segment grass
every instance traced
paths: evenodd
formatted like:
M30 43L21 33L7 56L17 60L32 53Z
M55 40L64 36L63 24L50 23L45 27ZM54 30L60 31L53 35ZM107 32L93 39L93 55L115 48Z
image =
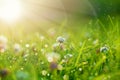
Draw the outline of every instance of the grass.
M114 20L110 18L112 17L107 17L107 22L103 22L99 20L95 20L90 21L90 23L83 27L80 27L80 25L71 28L69 27L63 28L63 24L61 29L60 27L54 28L55 30L55 34L51 34L47 32L48 30L43 33L39 32L35 33L30 33L29 35L25 35L21 33L22 37L16 36L12 36L8 35L8 46L7 50L3 53L0 53L0 80L58 80L109 80L119 80L120 72L120 35L119 20ZM53 62L48 62L46 55L48 53L52 54L53 52L58 53L61 57L61 58L57 60L56 57ZM51 46L55 43L56 43L56 39L58 36L62 36L67 39L66 40L62 45L63 46L58 45L55 49ZM19 43L22 49L21 48L20 52L15 53L13 46L15 43ZM103 47L109 48L102 51L99 50ZM6 74L1 71L5 72L6 70Z

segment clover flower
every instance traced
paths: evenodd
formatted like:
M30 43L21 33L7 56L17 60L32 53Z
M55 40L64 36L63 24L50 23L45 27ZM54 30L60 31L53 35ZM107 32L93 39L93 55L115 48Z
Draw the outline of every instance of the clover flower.
M42 72L41 72L43 76L46 76L47 75L47 71L46 70L42 70Z
M61 70L59 71L63 70L63 67L60 63L57 68L59 69L57 70Z
M65 40L66 39L60 36L58 37L57 37L56 41L60 43L64 43Z
M74 56L71 54L67 54L64 56L65 62L67 62Z
M54 43L53 46L53 48L57 49L55 48L59 47L59 43Z
M55 52L59 47L60 44L58 43L54 43L52 47Z
M40 36L40 40L42 41L46 38L44 36Z
M99 43L99 40L97 39L93 41L94 46L95 45Z
M55 62L51 62L50 65L50 69L53 70L57 69L58 68L58 64Z
M104 53L110 50L109 49L107 46L102 47L100 48L100 52L104 52Z

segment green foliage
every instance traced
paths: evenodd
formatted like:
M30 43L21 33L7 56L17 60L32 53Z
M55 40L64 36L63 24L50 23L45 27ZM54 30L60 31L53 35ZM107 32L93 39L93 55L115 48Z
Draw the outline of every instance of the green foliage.
M16 39L18 37L18 40L11 40L14 38L9 38L9 41L8 48L4 53L0 53L0 80L64 80L115 80L119 80L120 72L120 34L119 21L116 20L115 22L110 18L112 17L108 17L109 23L104 23L99 20L93 21L92 21L84 27L79 27L80 25L75 26L74 30L71 28L65 28L60 29L57 26L56 33L52 36L46 32L43 36L40 35L42 35L39 31L37 34L31 33L29 33L33 35L28 35L24 36L24 33L22 37L16 36L15 35ZM48 62L46 56L47 53L50 53L53 52L57 53L61 55L61 58L53 63ZM66 39L64 43L60 43L55 50L52 47L55 42L56 44L56 39L58 36L62 36L66 38ZM21 45L22 49L20 52L16 53L15 52L12 46L16 43L11 41L15 41ZM2 75L4 70L8 70L8 74L5 74L4 78ZM107 47L107 49L105 48L106 50L101 52L100 50L102 47ZM58 68L59 64L61 66L63 66ZM44 35L45 38L43 38ZM56 67L57 64L57 69Z

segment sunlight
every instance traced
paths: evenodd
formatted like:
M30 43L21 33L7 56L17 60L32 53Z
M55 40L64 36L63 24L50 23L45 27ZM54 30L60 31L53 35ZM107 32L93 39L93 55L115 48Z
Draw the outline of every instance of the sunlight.
M19 0L1 0L0 3L0 19L7 22L13 22L17 20L21 17L22 13L22 8L21 4Z

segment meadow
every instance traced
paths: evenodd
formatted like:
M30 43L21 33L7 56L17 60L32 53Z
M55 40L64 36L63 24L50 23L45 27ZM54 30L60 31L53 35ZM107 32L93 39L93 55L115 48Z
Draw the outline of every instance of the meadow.
M89 21L89 23L81 27L82 26L78 24L74 25L71 25L74 27L65 27L63 23L60 27L54 27L47 28L43 31L39 32L34 32L27 34L23 31L19 29L20 30L17 30L21 32L19 36L16 36L16 31L14 35L6 33L8 35L1 35L0 38L0 80L119 80L120 76L120 34L119 19L108 17L106 21L107 22L102 21L98 19Z

